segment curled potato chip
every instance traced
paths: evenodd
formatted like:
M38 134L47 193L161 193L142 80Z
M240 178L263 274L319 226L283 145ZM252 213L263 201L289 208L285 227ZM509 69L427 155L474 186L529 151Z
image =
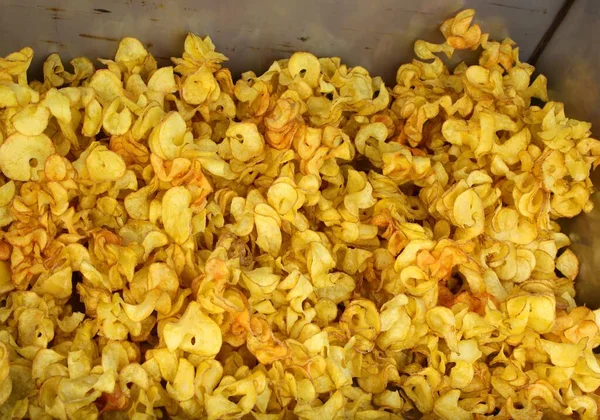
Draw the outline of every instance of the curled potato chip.
M165 230L176 243L183 243L188 239L191 234L191 222L192 214L189 207L191 203L192 194L184 187L174 187L165 193L162 203L162 218Z
M436 400L434 407L434 412L442 418L446 420L454 419L465 420L473 419L474 418L473 414L465 410L458 405L458 401L460 396L460 390L451 390Z
M58 299L62 299L70 297L72 292L72 271L70 266L68 266L55 272L51 275L39 278L32 289L35 292L41 295L46 294L52 295Z
M255 124L249 123L240 123L230 125L226 133L227 137L229 138L232 156L240 161L245 162L262 153L264 148L264 141Z
M175 112L169 112L162 120L152 131L148 140L151 152L163 159L174 159L180 155L183 148L192 141L192 134L187 129L185 122L179 113Z
M6 139L0 147L0 169L8 178L19 181L27 181L31 179L35 180L39 179L38 171L43 169L46 159L56 151L53 142L46 135L42 134L35 136L27 136L19 133L15 133Z
M86 106L85 111L82 130L82 134L86 136L91 137L97 134L101 130L103 120L102 115L103 111L100 102L93 98Z
M256 243L263 250L273 255L277 255L280 251L282 239L279 215L275 212L273 208L266 204L261 203L256 206L254 210L255 214L254 218L258 236Z
M50 89L46 94L42 103L59 122L65 123L69 123L72 119L72 115L70 107L70 102L67 96L64 95L59 91L55 89Z
M34 136L41 135L45 130L48 124L50 116L50 112L47 107L36 105L28 105L12 117L11 122L17 131L22 134L28 136Z
M214 356L219 350L221 346L221 333L218 327L202 310L196 302L191 302L182 316L177 322L166 324L163 332L167 347L171 352L180 347L183 351L203 356Z
M304 80L311 88L316 88L318 85L318 81L320 73L320 64L317 58L312 54L304 52L296 52L290 58L288 64L288 68L292 77L293 78L298 76Z
M77 57L70 61L70 63L74 70L74 74L65 74L65 78L70 82L71 86L77 87L80 83L82 81L87 79L94 74L95 68L91 60L85 57Z
M444 22L440 29L446 38L449 45L456 49L464 49L476 47L480 41L481 31L477 24L470 26L476 12L472 9L467 9L460 12L454 17Z
M126 133L129 129L132 123L132 116L131 111L127 107L123 105L120 99L116 98L104 111L103 122L103 127L106 132L111 135L121 135Z
M340 320L340 324L348 328L352 335L358 335L369 341L373 341L378 335L381 328L378 311L372 302L367 300L355 300L346 308Z
M9 353L7 348L4 343L0 343L0 379L3 385L0 391L0 405L5 403L9 397L12 391L12 381L9 375L10 370Z
M102 103L108 105L116 99L123 96L123 88L120 80L114 73L109 70L99 70L95 72L90 81L89 87L93 88Z
M115 57L115 61L126 66L130 72L136 66L142 64L148 53L141 42L135 38L127 37L120 41Z
M185 101L190 104L197 105L201 104L208 100L216 100L220 94L220 88L216 80L213 75L213 73L204 68L200 68L197 72L187 77L184 82L182 88L182 96Z
M120 178L125 174L126 168L125 162L123 160L119 155L107 149L106 146L98 146L91 151L85 160L86 168L91 179L98 181L114 181Z
M483 233L485 220L483 209L483 204L480 198L475 191L470 189L464 192L457 197L454 203L453 210L453 215L458 227L462 230L456 235L459 237L468 238L477 236Z

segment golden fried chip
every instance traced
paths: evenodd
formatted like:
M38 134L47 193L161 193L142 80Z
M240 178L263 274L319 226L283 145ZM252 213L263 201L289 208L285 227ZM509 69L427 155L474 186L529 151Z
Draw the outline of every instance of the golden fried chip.
M39 179L38 171L43 170L47 158L55 152L55 148L50 138L43 134L35 136L28 136L18 133L16 133L6 139L0 147L0 170L9 178L18 181L27 181L31 179L35 180Z

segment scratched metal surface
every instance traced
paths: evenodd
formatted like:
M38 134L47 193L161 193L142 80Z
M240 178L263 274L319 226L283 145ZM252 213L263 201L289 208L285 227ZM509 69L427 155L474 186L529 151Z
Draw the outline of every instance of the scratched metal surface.
M538 60L537 69L547 75L549 80L549 93L551 98L565 103L566 114L571 117L592 122L596 138L600 137L600 49L597 42L600 19L600 0L577 0ZM583 215L563 223L564 230L569 233L573 243L572 248L580 260L580 272L576 284L579 303L584 303L593 308L600 308L600 193L595 193L592 198L595 204L594 210L589 215ZM596 188L600 188L600 168L592 176Z
M0 0L0 54L5 54L26 45L33 47L37 54L33 67L38 69L45 56L52 52L58 52L67 59L79 55L108 58L114 54L117 40L125 36L135 36L147 44L151 52L165 63L169 57L180 53L186 31L211 35L219 51L230 57L229 66L236 75L243 70L264 71L274 59L285 57L295 50L307 50L321 56L336 55L352 65L362 65L375 74L384 76L387 81L393 81L397 65L411 59L413 41L421 37L439 41L438 25L445 19L461 8L472 7L478 11L478 21L497 38L509 35L521 44L523 57L528 57L555 16L563 0L379 0L375 1L353 0L254 1L224 0Z

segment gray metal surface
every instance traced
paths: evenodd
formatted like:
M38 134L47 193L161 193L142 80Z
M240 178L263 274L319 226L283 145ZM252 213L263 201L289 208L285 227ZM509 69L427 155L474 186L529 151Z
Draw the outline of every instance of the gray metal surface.
M374 1L356 0L255 0L249 1L225 0L0 0L0 55L28 45L36 51L35 69L50 52L58 52L67 59L81 54L90 57L112 58L119 38L132 35L146 43L153 55L166 59L181 52L185 33L210 34L219 51L231 58L228 64L235 75L243 70L264 71L273 60L284 57L297 50L307 50L321 56L336 55L352 65L362 65L375 74L383 76L388 81L393 81L398 65L412 58L412 43L420 37L440 41L439 24L458 10L467 7L476 8L478 21L497 38L509 35L521 44L523 57L528 57L552 21L563 0L381 0Z
M577 0L574 4L538 60L537 69L548 77L550 98L564 102L566 114L570 117L593 122L594 136L600 136L600 48L597 42L600 22L600 0ZM572 248L581 261L580 273L576 283L578 301L594 308L600 307L600 192L593 195L595 207L591 213L563 223L565 231L569 233L573 243ZM597 169L592 178L597 189L600 188L600 169Z
M537 69L548 77L549 83L549 94L551 98L564 102L567 115L592 122L596 128L600 128L600 84L597 79L600 72L600 49L597 42L600 23L600 0L577 0L572 7L538 60Z

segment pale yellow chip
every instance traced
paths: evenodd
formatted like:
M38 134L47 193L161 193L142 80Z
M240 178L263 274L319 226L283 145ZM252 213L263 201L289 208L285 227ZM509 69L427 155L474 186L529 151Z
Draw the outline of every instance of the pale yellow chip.
M119 155L109 150L104 146L98 146L92 150L85 160L86 167L91 179L98 181L114 181L120 178L125 174L126 168L125 162L123 160Z
M17 131L26 136L36 136L42 134L45 130L48 124L50 117L50 112L47 107L36 105L28 105L13 116L11 122Z
M27 181L31 179L35 180L39 179L38 171L43 170L47 158L55 152L55 148L52 142L46 135L42 134L35 136L28 136L16 133L6 139L4 143L0 146L0 169L4 175L13 180L18 181Z

